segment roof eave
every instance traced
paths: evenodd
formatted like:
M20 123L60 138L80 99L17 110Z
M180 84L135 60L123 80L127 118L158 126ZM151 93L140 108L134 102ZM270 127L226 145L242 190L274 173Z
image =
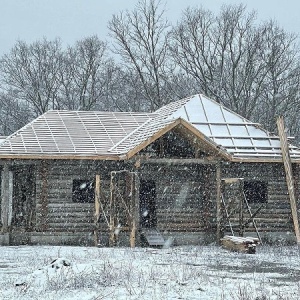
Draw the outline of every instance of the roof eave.
M22 159L27 160L25 159L48 160L99 160L123 160L127 157L123 155L87 155L61 154L0 154L0 159Z

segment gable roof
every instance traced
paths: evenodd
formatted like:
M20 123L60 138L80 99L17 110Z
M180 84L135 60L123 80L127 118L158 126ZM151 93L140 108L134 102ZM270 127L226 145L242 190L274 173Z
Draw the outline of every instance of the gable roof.
M216 102L202 95L196 95L173 102L152 113L115 112L79 111L48 111L7 138L0 146L0 157L41 158L78 158L101 159L124 159L130 157L166 132L179 125L183 126L200 139L204 140L211 147L217 149L220 154L232 160L252 160L269 159L277 161L281 158L280 139L265 130L258 124L251 122ZM290 153L292 160L300 159L300 151L297 147L290 145Z

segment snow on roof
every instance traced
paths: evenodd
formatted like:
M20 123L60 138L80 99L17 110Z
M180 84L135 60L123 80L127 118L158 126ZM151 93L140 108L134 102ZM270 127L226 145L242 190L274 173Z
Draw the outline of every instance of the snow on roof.
M11 154L36 155L40 154L45 155L77 155L81 156L100 155L105 155L109 154L108 150L116 144L122 139L151 118L151 114L146 113L116 112L78 111L57 111L49 111L39 117L7 138L4 143L0 146L0 155L7 153Z
M225 149L229 153L235 157L240 158L253 158L257 157L272 158L281 158L280 140L278 136L273 135L262 128L259 124L251 122L213 100L201 95L197 95L187 98L189 100L184 102L180 108L171 111L164 108L160 111L168 111L170 119L180 117L191 123L192 125L218 145ZM300 149L294 146L290 145L290 154L292 158L300 158Z
M179 120L183 119L208 138L212 145L223 150L234 158L241 159L258 159L262 158L281 159L280 139L266 131L258 124L251 122L216 102L200 94L173 102L152 113L115 112L79 111L51 111L47 112L7 138L0 146L0 156L4 157L17 155L22 156L42 156L64 157L68 156L91 157L122 157L138 147L160 132L177 124ZM290 145L290 154L293 159L300 158L300 151L297 147Z

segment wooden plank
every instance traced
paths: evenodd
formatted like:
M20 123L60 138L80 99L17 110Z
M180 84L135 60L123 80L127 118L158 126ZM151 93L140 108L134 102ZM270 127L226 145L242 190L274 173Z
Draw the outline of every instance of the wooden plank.
M244 179L242 178L223 178L220 180L226 184L231 184L239 182Z
M29 159L33 159L54 160L106 160L104 161L111 160L122 160L125 158L124 156L108 154L109 155L84 155L76 154L78 155L66 153L67 154L53 154L46 153L42 154L0 154L0 158L3 159L22 159L26 160Z
M300 234L298 216L297 209L297 205L295 196L294 179L293 180L292 166L291 159L289 153L289 146L287 140L284 123L283 117L278 117L277 120L277 124L280 140L280 142L282 150L282 158L284 165L286 176L286 178L290 200L291 209L294 226L295 233L298 246L299 244L300 246Z
M219 161L209 157L204 159L200 158L196 158L190 159L189 158L185 159L163 158L145 158L141 157L140 160L140 164L152 164L157 165L161 164L176 165L182 165L195 164L199 164L208 165L217 164Z
M100 175L96 175L95 178L95 212L94 219L95 225L94 236L94 240L95 246L98 246L99 242L99 235L98 231L100 214Z
M111 197L110 195L109 215L109 246L112 247L115 245L115 190L116 172L111 172L111 178L110 193Z
M222 203L221 194L221 168L220 164L217 164L216 167L216 204L217 210L216 214L217 226L217 239L219 242L221 235L221 207Z
M47 222L48 216L48 164L46 161L42 161L40 169L40 175L42 183L40 195L41 208L40 211L41 218L40 219L40 227L41 231L46 231L48 226Z
M139 227L139 179L137 174L135 173L130 173L131 183L131 206L130 204L131 210L132 220L131 220L130 241L130 245L132 248L136 246L137 234Z
M221 239L221 243L223 247L229 250L233 251L242 252L250 254L254 254L256 251L256 247L259 243L259 239L257 238L247 237L227 236L223 236L225 237Z
M10 199L9 184L9 166L7 162L6 162L3 167L1 177L1 217L2 227L1 231L4 233L8 232L9 224Z

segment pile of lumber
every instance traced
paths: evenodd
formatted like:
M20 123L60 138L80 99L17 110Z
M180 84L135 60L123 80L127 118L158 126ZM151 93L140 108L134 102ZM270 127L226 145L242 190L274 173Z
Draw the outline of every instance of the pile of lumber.
M221 239L221 243L223 247L227 249L232 251L236 251L245 253L254 254L256 251L256 247L259 243L259 239L258 238L248 237L230 236L226 235Z

